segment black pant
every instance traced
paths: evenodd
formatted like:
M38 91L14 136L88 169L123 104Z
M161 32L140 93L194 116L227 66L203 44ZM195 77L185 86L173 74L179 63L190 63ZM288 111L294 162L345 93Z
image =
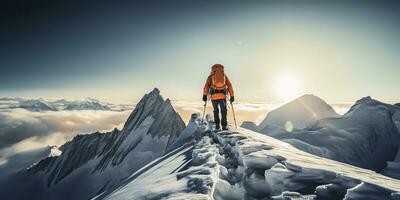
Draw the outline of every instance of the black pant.
M221 122L222 128L225 128L227 125L227 112L226 99L220 99L218 100L212 100L213 110L214 117L214 121L216 125L216 128L218 128L221 126L219 125ZM221 110L221 120L220 122L219 113L219 107Z

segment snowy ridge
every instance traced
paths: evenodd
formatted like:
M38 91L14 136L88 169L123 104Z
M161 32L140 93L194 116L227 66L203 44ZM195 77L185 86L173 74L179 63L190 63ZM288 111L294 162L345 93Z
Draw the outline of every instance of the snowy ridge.
M97 199L119 200L128 199L261 199L399 199L400 181L376 173L372 171L356 167L331 160L315 156L297 149L286 143L273 138L240 128L236 130L215 132L210 130L210 125L197 117L188 127L195 125L197 129L192 128L194 136L193 147L182 148L157 161L152 164L141 169L139 173L133 174L124 186L108 194Z

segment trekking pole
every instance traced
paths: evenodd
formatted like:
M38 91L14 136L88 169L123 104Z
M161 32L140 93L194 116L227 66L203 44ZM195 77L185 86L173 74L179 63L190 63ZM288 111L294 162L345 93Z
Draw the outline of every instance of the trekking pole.
M204 120L206 108L207 102L206 100L204 104L203 113L202 120Z
M237 125L235 115L233 104L234 103L230 102L232 110L234 121L236 129L237 129Z

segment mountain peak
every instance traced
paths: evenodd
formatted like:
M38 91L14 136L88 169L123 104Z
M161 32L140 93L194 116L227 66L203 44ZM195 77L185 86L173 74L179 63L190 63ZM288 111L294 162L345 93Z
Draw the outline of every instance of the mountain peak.
M356 104L365 103L371 102L372 101L376 101L369 96L365 96L367 97L364 97L356 101Z
M139 102L136 106L134 110L129 117L123 128L123 132L128 133L135 129L139 125L143 122L146 118L151 117L155 122L151 127L149 131L150 134L159 136L169 134L177 136L185 126L184 122L179 115L174 109L169 99L164 100L160 94L160 90L158 88L154 88L150 93L144 95L144 96ZM161 128L161 126L166 125L166 128Z
M156 88L152 88L154 89L148 94L151 95L160 95L160 90L159 89L155 87Z
M160 108L164 103L164 100L160 94L160 93L159 89L155 88L149 93L145 94L139 102L135 107L133 111L128 118L128 119L125 124L123 130L123 132L129 132L136 128L139 124L141 124L147 117L155 115Z
M312 94L305 94L300 97L292 101L292 102L301 101L307 101L305 102L309 104L312 103L317 103L325 106L329 106L324 100L317 96Z
M288 122L296 128L304 128L320 119L330 117L337 117L338 115L330 105L320 98L314 95L310 94L306 94L270 112L262 122L259 128L263 129L270 125L284 127Z

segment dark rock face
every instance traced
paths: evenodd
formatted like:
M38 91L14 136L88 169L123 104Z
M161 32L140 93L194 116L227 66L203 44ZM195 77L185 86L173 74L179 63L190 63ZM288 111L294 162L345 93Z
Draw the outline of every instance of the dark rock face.
M185 126L185 124L179 115L175 111L171 104L169 98L164 101L160 94L160 92L156 87L153 91L143 97L129 117L122 131L126 133L130 132L143 122L146 118L150 116L154 118L155 122L151 126L149 132L152 136L156 136L169 135L178 136Z
M69 175L72 171L78 168L84 164L88 161L98 156L102 156L115 142L118 137L119 131L118 129L114 129L112 132L104 133L100 133L98 132L86 135L80 135L76 136L73 140L68 142L63 145L60 149L64 153L59 157L49 157L41 161L36 165L28 170L31 174L35 174L39 171L45 171L45 173L49 173L48 180L48 187L52 184L56 184L65 177Z

